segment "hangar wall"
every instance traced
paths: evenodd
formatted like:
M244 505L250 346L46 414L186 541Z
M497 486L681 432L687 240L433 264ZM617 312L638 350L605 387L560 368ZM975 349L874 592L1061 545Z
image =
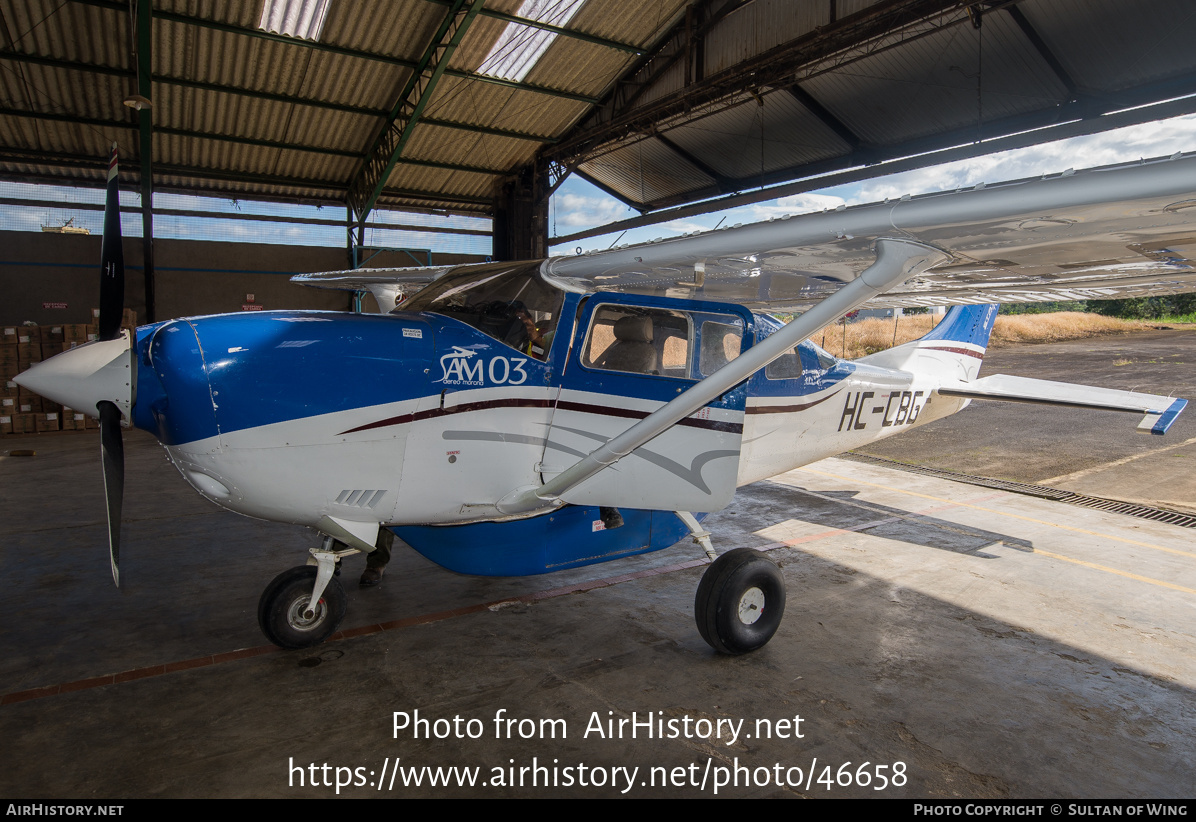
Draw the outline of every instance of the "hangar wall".
M268 245L167 239L159 239L154 242L156 320L203 314L241 311L248 293L265 309L296 308L348 310L351 294L302 286L288 282L291 274L348 268L345 250L339 248ZM41 326L92 322L91 309L99 305L99 268L101 236L0 231L0 325L17 325L29 320ZM136 311L139 324L147 322L140 238L125 238L126 306ZM410 256L391 253L373 260L372 265L408 266L417 264ZM433 264L479 262L485 258L470 255L434 254ZM365 311L377 310L372 298L365 299Z

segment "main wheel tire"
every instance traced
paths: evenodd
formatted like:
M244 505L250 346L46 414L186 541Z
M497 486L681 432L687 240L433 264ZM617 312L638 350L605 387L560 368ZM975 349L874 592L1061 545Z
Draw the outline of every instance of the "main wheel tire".
M316 566L298 566L281 573L266 587L259 601L258 610L259 626L268 640L282 648L293 649L309 647L322 643L335 633L347 610L347 599L339 580L334 577L330 580L316 606L314 615L310 618L304 616L314 586L317 573Z
M695 618L701 637L718 652L734 655L742 654L761 648L772 638L782 619L786 597L783 577L779 567L764 555L749 548L739 548L722 555L710 565L701 579L695 599Z

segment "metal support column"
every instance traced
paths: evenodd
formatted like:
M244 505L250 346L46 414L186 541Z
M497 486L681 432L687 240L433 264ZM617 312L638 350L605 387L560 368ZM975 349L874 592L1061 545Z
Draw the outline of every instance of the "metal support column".
M154 283L152 149L152 106L143 106L138 109L139 140L142 216L142 240L146 315L145 323L156 322L155 292ZM152 100L152 63L151 59L152 29L152 0L138 0L136 12L136 27L138 94L147 100Z

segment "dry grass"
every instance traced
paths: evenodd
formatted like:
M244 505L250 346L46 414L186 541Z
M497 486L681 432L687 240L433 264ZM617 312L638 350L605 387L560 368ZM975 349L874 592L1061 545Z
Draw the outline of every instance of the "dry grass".
M988 347L995 348L1018 344L1053 342L1137 331L1159 327L1154 323L1129 321L1095 314L1076 312L1061 312L1048 314L1018 315L1001 315L997 319ZM941 317L926 315L899 317L894 342L894 320L867 319L846 325L846 343L844 347L844 327L837 325L828 326L810 337L836 356L853 359L917 339L930 331Z

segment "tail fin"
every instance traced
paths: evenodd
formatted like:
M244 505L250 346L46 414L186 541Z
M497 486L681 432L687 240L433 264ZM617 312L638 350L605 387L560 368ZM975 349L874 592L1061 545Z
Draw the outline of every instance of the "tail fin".
M974 358L978 364L983 358L998 311L999 305L964 305L952 307L936 327L915 342L921 351L937 350Z
M951 308L935 328L919 339L863 358L861 361L885 367L907 370L936 371L956 379L969 380L975 379L979 371L998 312L999 305L958 305Z

